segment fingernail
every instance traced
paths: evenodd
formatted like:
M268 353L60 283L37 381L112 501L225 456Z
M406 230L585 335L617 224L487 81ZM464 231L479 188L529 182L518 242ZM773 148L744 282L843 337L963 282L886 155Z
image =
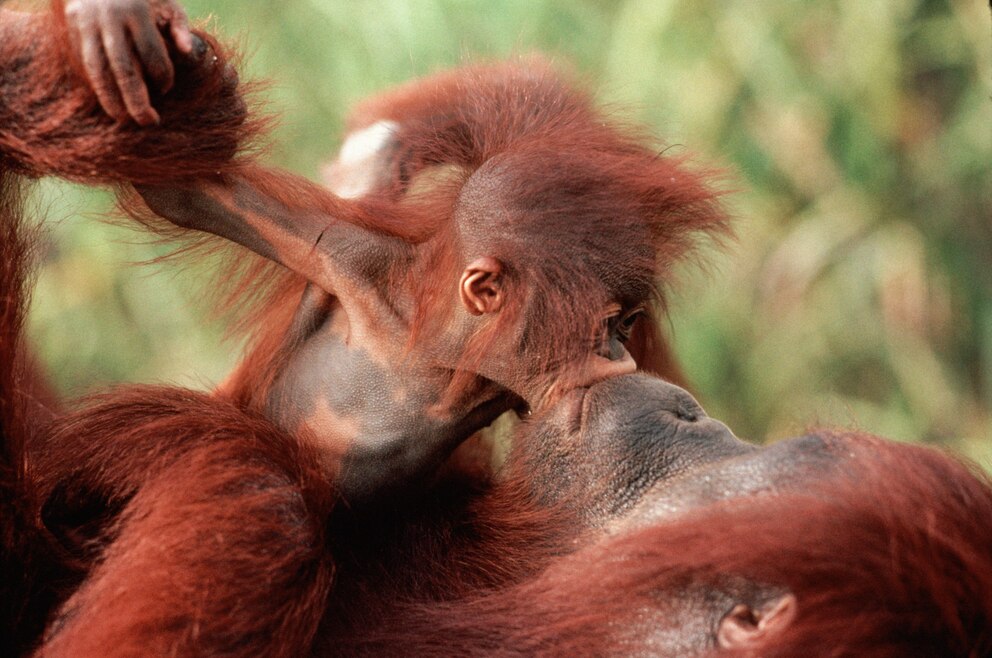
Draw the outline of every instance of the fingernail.
M185 30L180 33L177 41L180 41L179 48L186 54L191 54L193 50L194 46L192 34L189 30Z
M141 115L140 118L136 118L136 120L141 126L146 127L154 125L160 125L161 121L160 117L157 112L153 110L149 110L148 112Z

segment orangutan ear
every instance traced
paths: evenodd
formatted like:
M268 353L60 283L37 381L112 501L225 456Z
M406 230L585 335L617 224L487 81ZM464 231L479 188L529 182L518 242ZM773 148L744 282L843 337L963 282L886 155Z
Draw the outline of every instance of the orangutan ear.
M795 596L787 594L770 600L755 608L745 604L738 604L720 621L717 633L718 646L722 649L747 649L760 647L766 640L786 629L795 617L797 604Z
M461 276L459 288L461 300L468 312L474 315L499 312L504 300L504 290L503 267L500 261L491 257L482 257L473 261L466 267Z

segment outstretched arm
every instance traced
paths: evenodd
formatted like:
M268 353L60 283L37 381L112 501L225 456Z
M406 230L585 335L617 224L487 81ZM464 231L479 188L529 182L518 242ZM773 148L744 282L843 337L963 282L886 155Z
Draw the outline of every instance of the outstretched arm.
M407 250L407 242L388 229L402 225L397 209L389 204L342 199L300 177L283 172L254 168L210 180L201 180L182 187L138 186L138 191L152 211L179 226L210 233L234 242L287 267L329 292L342 296L374 287L387 274L388 266Z

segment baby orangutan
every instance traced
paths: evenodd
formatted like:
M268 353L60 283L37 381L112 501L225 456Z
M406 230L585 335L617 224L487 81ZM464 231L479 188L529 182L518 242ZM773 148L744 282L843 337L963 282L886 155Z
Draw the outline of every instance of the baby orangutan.
M509 409L537 410L573 388L634 370L638 366L665 360L653 319L637 322L659 303L658 286L669 266L688 250L696 233L725 230L726 221L704 179L605 122L584 94L573 89L541 61L470 67L418 81L365 103L352 123L356 128L334 168L331 193L295 176L256 167L179 187L138 187L151 210L179 226L214 233L281 264L309 282L289 327L258 327L270 347L272 332L284 331L280 349L250 356L248 363L266 362L262 369L242 370L224 390L263 412L289 433L316 441L344 498L355 502L418 480L431 473L462 441ZM636 350L624 347L635 331Z

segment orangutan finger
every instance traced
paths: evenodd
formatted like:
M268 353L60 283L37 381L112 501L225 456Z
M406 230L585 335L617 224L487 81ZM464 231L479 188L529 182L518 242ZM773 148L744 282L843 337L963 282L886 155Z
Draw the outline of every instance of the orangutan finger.
M80 46L80 55L86 76L95 94L100 105L107 114L118 121L124 121L128 116L127 110L114 82L108 62L103 50L103 44L96 26L92 24L88 24L79 28L79 32L76 38Z
M115 26L103 31L103 42L106 55L122 99L130 116L141 126L147 126L159 123L159 116L151 104L146 83L133 53L128 39L120 26Z
M180 52L188 55L192 53L194 45L193 40L193 35L190 29L188 17L183 8L177 5L174 9L173 14L170 20L170 32L177 48Z
M174 81L174 68L165 41L150 15L146 14L129 17L127 26L140 62L145 72L161 93L165 93L172 88Z
M82 46L80 33L79 16L79 12L75 4L69 3L65 9L67 35L69 42L71 51L77 58L81 59L82 55Z

